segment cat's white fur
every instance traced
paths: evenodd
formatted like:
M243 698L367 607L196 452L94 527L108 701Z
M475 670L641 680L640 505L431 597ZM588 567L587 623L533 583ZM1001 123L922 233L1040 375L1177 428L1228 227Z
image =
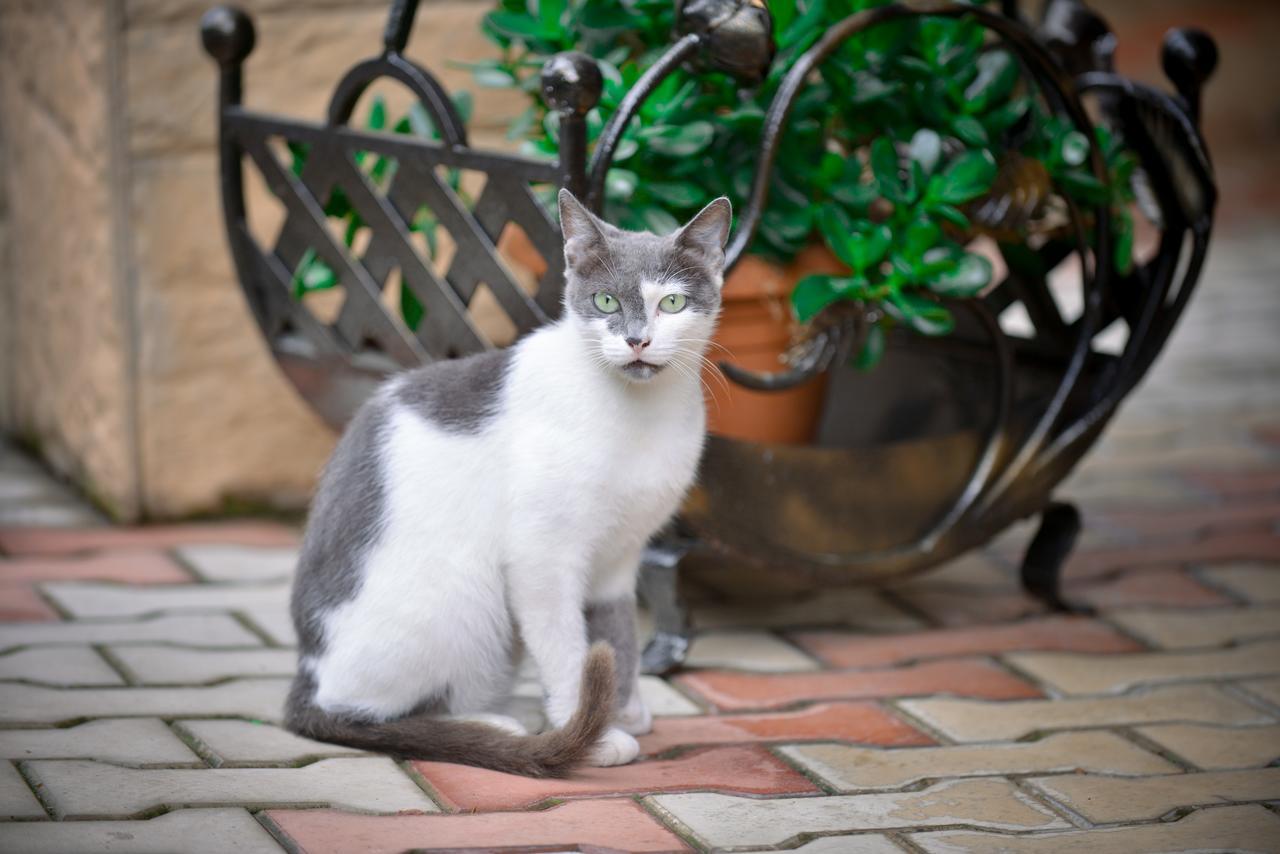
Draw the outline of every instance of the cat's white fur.
M440 696L446 687L450 714L467 715L500 711L511 695L513 615L544 684L549 724L562 727L576 710L587 642L583 605L633 596L641 552L648 539L675 511L693 480L705 435L705 411L698 360L715 319L692 312L661 314L657 301L680 285L653 283L643 289L655 359L681 359L645 382L628 381L616 368L635 356L600 321L569 315L517 342L496 415L478 434L446 432L398 400L394 382L380 392L392 412L379 457L387 514L384 532L368 559L358 594L323 617L324 652L301 663L315 677L317 704L329 711L349 711L384 719L406 714L425 697ZM616 727L608 732L593 761L612 765L632 760L639 749L632 737ZM634 731L647 731L650 719L635 681L621 722ZM639 680L635 672L618 674L620 679Z

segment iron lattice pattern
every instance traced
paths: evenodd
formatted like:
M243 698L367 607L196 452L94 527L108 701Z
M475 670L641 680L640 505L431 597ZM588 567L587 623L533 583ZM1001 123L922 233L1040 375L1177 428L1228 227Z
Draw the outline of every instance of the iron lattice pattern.
M563 268L559 231L535 196L535 186L558 183L554 164L403 136L282 120L232 109L226 117L225 132L282 207L284 217L273 246L267 248L245 217L231 229L238 254L249 269L251 300L258 320L274 349L312 360L336 360L384 371L468 354L503 345L558 314ZM506 232L541 257L527 268L509 263L498 247ZM332 274L322 289L309 290L304 279L313 266ZM350 213L339 219L332 216L333 201L339 194ZM431 223L429 240L420 223L425 218Z

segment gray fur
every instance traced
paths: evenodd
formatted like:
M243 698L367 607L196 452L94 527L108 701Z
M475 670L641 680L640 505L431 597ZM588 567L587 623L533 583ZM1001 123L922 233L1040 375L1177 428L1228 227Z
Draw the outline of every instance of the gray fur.
M623 231L595 217L565 190L560 195L561 226L564 233L567 265L565 299L568 308L582 318L603 318L613 334L644 339L648 321L641 289L643 282L681 281L687 288L687 304L683 310L714 314L720 309L720 274L731 215L728 201L722 198L712 202L682 229L666 236ZM601 290L617 297L622 309L607 315L596 309L593 298Z
M292 595L291 610L302 657L321 653L324 641L320 624L324 615L353 598L359 590L361 570L367 554L380 535L385 514L380 450L386 425L388 403L375 397L359 410L347 428L326 467L310 511Z
M605 641L612 646L615 656L615 667L617 675L617 703L620 710L630 699L634 679L639 670L639 651L636 630L636 603L634 598L626 597L609 602L589 604L585 612L589 642Z
M407 372L396 389L397 399L427 420L449 432L460 433L478 433L497 415L499 399L511 360L510 350L485 351L466 358L438 362Z

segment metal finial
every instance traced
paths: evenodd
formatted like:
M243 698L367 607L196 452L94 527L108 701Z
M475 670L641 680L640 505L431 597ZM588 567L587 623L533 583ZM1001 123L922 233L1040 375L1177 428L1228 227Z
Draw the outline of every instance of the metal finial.
M202 43L207 53L223 67L240 65L251 52L255 44L255 32L251 19L243 10L233 6L218 6L209 9L202 17L200 27Z

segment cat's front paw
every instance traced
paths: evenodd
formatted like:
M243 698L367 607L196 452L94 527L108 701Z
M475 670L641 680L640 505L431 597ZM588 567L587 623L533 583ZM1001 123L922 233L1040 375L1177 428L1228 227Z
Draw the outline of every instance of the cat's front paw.
M601 738L592 749L586 760L589 765L600 767L623 765L629 763L635 759L639 753L639 745L635 738L619 729L611 727L605 731Z
M653 725L652 715L640 695L637 687L632 694L624 708L618 713L617 722L619 728L634 736L647 734L652 731Z

